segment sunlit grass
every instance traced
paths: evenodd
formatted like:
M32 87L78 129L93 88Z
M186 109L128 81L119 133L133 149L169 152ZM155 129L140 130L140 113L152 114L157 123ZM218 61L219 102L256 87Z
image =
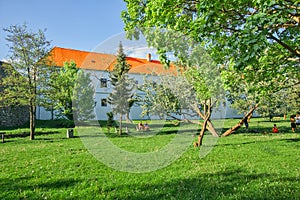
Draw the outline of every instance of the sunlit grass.
M104 165L91 155L76 132L74 138L66 139L66 128L44 128L44 134L36 135L36 140L32 141L27 138L9 138L0 144L0 186L1 190L0 199L147 199L292 199L299 199L300 195L299 179L300 175L300 130L296 133L291 133L288 121L276 122L281 132L280 134L270 134L274 122L267 122L263 119L252 119L249 131L243 127L231 136L218 139L217 143L208 155L201 159L199 157L199 149L191 146L196 137L191 137L198 132L197 126L185 125L186 129L190 129L190 145L181 157L166 167L152 172L144 173L131 173L118 171ZM176 134L177 127L170 122L159 131L149 137L130 136L116 137L108 137L114 144L129 151L140 152L155 151L169 142ZM234 123L238 120L226 120L225 127ZM52 134L45 134L48 130ZM39 127L36 131L42 131Z

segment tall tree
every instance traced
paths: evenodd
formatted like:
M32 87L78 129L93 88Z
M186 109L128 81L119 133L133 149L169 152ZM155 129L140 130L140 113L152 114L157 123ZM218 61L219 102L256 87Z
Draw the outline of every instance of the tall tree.
M240 127L242 121L249 116L258 107L259 103L263 101L265 95L269 92L273 93L278 91L282 88L300 84L299 77L295 77L295 71L299 71L300 59L300 52L299 48L300 36L299 28L300 18L299 14L300 8L300 3L296 0L289 1L269 0L264 1L258 0L254 0L248 1L238 0L233 3L229 0L213 1L206 0L198 1L191 0L187 1L177 0L173 1L167 0L154 0L146 1L124 0L127 4L127 11L122 12L122 16L125 23L125 29L129 38L138 38L140 32L144 34L149 44L150 45L158 48L161 58L167 59L168 50L164 47L171 41L161 35L170 35L170 31L181 33L175 37L168 37L173 39L186 37L190 38L194 41L204 45L216 63L227 66L222 71L228 70L237 76L224 81L229 85L233 85L243 89L244 85L235 81L243 76L246 77L243 81L248 87L246 93L240 93L239 96L253 97L252 102L244 101L244 104L251 104L250 109L243 118L236 126L231 128L225 135L229 135L233 131ZM193 47L189 42L186 48L181 48L185 45L178 46L178 42L172 45L173 51L179 59L185 56ZM268 82L264 79L275 81L275 77L279 77L282 75L289 80L279 79L282 82ZM254 76L256 71L260 72L260 76ZM276 88L269 85L269 84L280 85ZM251 89L251 84L255 86ZM255 87L259 90L255 91ZM236 97L239 95L232 95Z
M7 39L10 52L9 58L10 72L7 73L10 75L4 78L1 83L4 87L4 91L0 96L0 101L4 102L8 105L23 105L29 107L30 135L30 140L33 140L36 126L36 107L38 104L39 98L43 98L42 92L45 88L47 78L49 74L45 59L42 60L48 53L50 49L50 43L45 36L44 31L40 30L36 32L29 30L26 24L21 25L13 25L3 30L7 33L6 41Z
M95 116L94 109L95 105L94 94L95 96L95 91L94 86L90 78L90 74L85 72L81 70L80 69L77 75L77 79L74 88L72 105L73 103L73 110L74 120L80 121L93 120L94 120Z
M113 113L118 114L119 116L120 122L119 133L121 136L122 132L122 120L123 116L129 113L132 100L133 90L133 86L132 81L128 78L128 74L127 74L130 69L130 65L127 63L126 59L126 55L124 52L123 47L121 42L120 41L119 48L117 54L117 62L114 67L113 71L110 73L111 83L113 87L113 90L108 99L108 103L110 103L112 107Z
M244 121L250 118L255 110L260 107L275 110L270 104L270 97L280 94L285 90L290 91L288 88L297 87L300 77L296 67L287 65L287 61L282 60L282 57L272 58L267 55L271 52L266 52L266 54L260 58L260 66L253 64L249 64L242 69L236 70L234 64L235 63L230 63L222 69L223 80L224 80L227 92L228 90L227 96L231 103L231 106L236 109L245 114L243 118L234 126L227 130L223 135L224 136L230 135L233 132L242 126ZM285 92L287 98L291 98L292 93ZM271 100L274 101L275 97Z
M76 63L71 61L72 62L65 62L63 67L59 67L54 70L56 71L52 73L49 82L49 89L46 95L46 102L48 102L48 107L52 108L56 111L58 116L66 118L69 120L74 120L74 114L76 114L76 120L85 120L93 118L93 114L94 102L93 98L94 94L94 90L90 79L89 74L85 74L84 72L77 68Z
M50 88L49 92L47 94L47 98L52 103L51 107L52 107L57 111L57 115L61 117L65 117L70 120L73 120L73 109L72 105L73 95L76 79L77 81L77 74L79 70L76 66L76 63L72 62L65 62L63 67L59 68L56 68L55 72L51 75L49 82Z

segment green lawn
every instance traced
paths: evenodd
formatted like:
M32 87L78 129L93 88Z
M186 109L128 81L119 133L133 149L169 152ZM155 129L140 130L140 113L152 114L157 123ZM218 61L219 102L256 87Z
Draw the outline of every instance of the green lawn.
M28 137L24 138L20 137L6 139L5 143L0 143L0 199L137 199L256 199L300 199L300 132L299 127L296 133L291 133L288 121L275 122L281 131L281 134L270 134L274 122L267 122L262 119L252 119L249 131L243 127L237 132L229 137L219 138L216 144L208 155L201 159L199 157L199 150L191 145L197 138L191 136L197 133L197 127L189 125L182 125L190 137L190 144L181 157L166 167L148 173L132 173L115 170L98 161L86 148L82 138L78 137L66 139L66 128L49 128L43 127L36 129L39 133L34 141L29 141ZM144 132L142 137L137 137L134 131L132 136L114 137L112 133L108 139L114 144L129 151L135 152L158 151L171 141L176 136L174 132L178 127L170 123L164 125L157 125L152 122L152 128L157 126L161 129L159 134L148 137ZM6 130L11 134L28 131L27 129ZM226 120L225 127L226 128L238 120ZM100 133L98 137L104 137Z

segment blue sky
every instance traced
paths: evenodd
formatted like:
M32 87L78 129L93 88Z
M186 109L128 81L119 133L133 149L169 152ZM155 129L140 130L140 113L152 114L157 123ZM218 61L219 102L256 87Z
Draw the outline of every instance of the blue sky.
M100 43L115 35L123 32L124 25L120 17L121 11L126 9L126 4L121 0L47 0L0 0L0 60L4 59L8 54L7 43L5 39L5 33L2 29L13 25L27 23L28 27L34 31L41 29L48 29L45 33L48 40L51 40L52 46L56 46L81 50L91 51Z

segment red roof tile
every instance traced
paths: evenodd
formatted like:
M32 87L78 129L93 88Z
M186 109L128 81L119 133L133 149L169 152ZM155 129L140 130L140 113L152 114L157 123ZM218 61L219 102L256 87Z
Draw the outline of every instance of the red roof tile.
M83 51L64 48L58 47L54 47L50 52L50 61L56 66L63 66L65 61L66 62L74 61L79 68L93 70L99 70L103 71L107 70L111 71L116 63L116 56L111 54L107 54L92 52ZM127 62L131 67L129 73L146 74L156 73L159 74L164 74L168 73L177 74L176 72L175 66L171 66L166 70L163 64L156 60L149 61L146 59L135 58L131 57L127 57Z

